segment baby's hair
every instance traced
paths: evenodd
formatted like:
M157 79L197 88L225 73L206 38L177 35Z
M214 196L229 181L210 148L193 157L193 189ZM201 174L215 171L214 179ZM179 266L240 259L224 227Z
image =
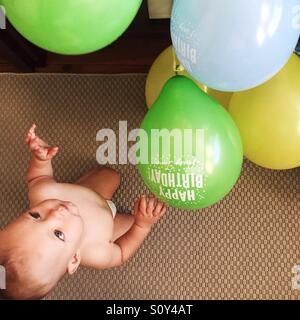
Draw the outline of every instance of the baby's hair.
M37 279L31 271L28 262L29 258L24 256L24 254L22 251L15 248L0 248L0 265L4 266L6 277L6 284L5 282L6 289L0 290L0 296L2 299L21 300L36 300L41 299L44 297L52 290L56 283L48 283L42 279Z

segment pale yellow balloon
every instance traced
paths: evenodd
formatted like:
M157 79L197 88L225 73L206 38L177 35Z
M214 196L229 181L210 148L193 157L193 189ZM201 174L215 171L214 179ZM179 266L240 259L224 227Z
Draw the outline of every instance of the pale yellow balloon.
M174 63L179 62L175 56L172 45L161 53L155 61L152 66L149 72L146 83L146 102L148 107L151 107L158 97L163 87L168 80L175 75L174 67ZM183 75L188 77L194 81L202 90L217 100L220 104L226 108L228 108L232 93L218 91L208 88L204 85L198 82L190 75L183 69L178 71L178 75Z
M289 61L281 71L272 79L266 83L254 89L233 94L230 104L229 110L239 129L242 137L245 156L253 162L263 167L271 169L291 169L300 166L300 60L294 53Z

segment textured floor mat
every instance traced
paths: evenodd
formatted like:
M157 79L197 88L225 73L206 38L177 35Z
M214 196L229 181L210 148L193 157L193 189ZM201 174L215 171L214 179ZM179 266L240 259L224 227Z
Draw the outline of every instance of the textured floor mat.
M300 169L274 172L260 168L246 161L241 178L232 192L227 198L211 208L196 212L187 212L171 209L155 228L138 253L126 266L112 270L98 271L81 269L73 276L62 281L48 299L261 299L300 299L300 290L293 289L292 283L296 278L292 271L293 266L300 264L300 208L299 201ZM39 134L49 142L60 146L60 153L54 162L56 176L59 180L72 181L96 165L95 155L99 144L96 140L96 132L103 128L118 129L118 120L128 120L129 129L138 127L147 109L144 100L145 75L99 76L65 75L11 75L1 74L0 79L0 126L1 130L0 203L0 228L27 207L25 176L29 155L23 143L24 131L35 121L39 127ZM117 169L122 173L122 184L114 199L120 211L130 209L133 199L146 190L135 167L131 165L117 165Z

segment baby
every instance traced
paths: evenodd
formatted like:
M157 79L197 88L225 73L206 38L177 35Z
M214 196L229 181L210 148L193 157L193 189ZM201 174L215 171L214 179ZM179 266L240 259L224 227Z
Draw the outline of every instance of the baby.
M71 274L75 273L79 265L99 269L111 268L120 266L127 262L138 250L149 233L152 226L166 213L166 205L151 196L141 196L134 204L133 215L117 213L116 208L111 199L120 182L120 177L114 170L106 168L95 170L80 178L75 184L59 183L53 178L52 159L58 152L58 148L49 146L34 133L37 126L33 125L26 135L25 140L32 153L32 157L28 171L27 178L29 193L30 209L8 225L5 229L0 232L0 264L6 268L6 290L0 290L6 298L15 299L39 299L48 294L65 274Z

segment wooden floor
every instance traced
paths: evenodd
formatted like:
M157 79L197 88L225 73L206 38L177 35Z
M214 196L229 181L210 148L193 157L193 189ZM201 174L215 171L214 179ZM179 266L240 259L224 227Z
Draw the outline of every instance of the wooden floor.
M145 0L136 18L130 27L118 40L108 47L94 53L80 56L66 56L45 52L45 66L33 68L35 72L48 73L135 73L146 73L159 53L171 44L170 31L170 19L158 20L149 20L148 15L147 4ZM12 62L0 52L0 72L24 72Z

